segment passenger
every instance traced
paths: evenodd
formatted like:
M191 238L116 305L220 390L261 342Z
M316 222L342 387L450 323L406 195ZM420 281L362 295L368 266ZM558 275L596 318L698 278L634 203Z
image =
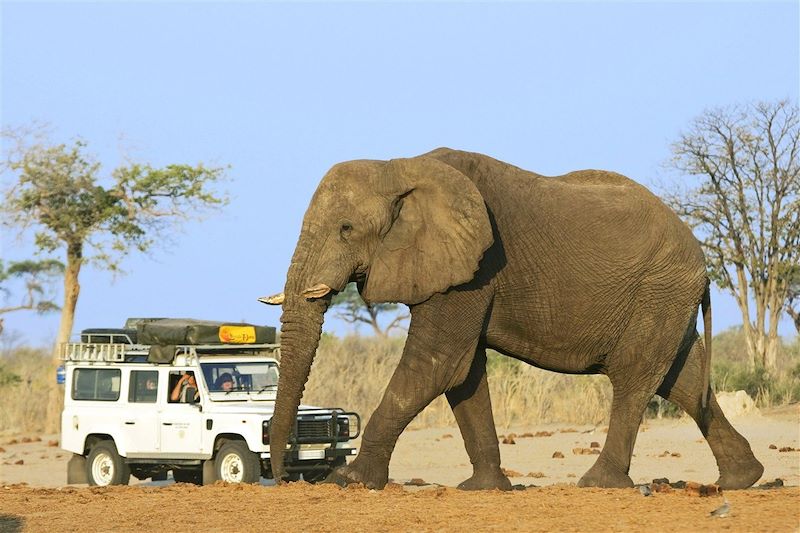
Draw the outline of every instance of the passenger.
M171 394L170 399L173 403L179 401L183 403L188 402L187 393L187 389L192 386L195 390L194 399L199 400L199 392L193 372L187 372L181 376L181 377L175 385Z
M219 376L215 383L215 389L227 392L231 391L233 388L233 379L230 373L225 372Z

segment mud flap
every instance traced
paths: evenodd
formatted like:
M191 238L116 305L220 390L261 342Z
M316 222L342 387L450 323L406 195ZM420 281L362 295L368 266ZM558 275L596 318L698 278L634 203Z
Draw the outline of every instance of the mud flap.
M204 460L202 466L202 485L210 485L217 481L215 469L215 463L214 459Z
M67 467L67 484L88 484L88 479L86 469L86 459L83 455L73 454L73 455L68 462Z

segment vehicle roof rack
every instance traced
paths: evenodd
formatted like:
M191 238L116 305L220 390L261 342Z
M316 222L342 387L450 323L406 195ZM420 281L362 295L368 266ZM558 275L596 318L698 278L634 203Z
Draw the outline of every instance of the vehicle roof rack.
M59 354L61 360L68 362L160 362L169 364L174 361L156 361L148 360L151 346L139 344L113 343L79 342L81 343L61 343ZM232 354L262 354L269 352L278 355L280 344L208 344L206 345L175 345L175 356L197 357L198 355L217 354L224 355L228 352Z

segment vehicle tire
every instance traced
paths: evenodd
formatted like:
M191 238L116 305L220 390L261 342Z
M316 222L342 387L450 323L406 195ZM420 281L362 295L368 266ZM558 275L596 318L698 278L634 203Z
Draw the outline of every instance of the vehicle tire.
M202 470L198 469L172 469L173 478L176 483L186 483L198 485L202 485Z
M241 441L227 441L220 449L215 458L215 471L217 479L230 483L257 483L260 479L260 462L258 456L249 450L245 442Z
M105 440L97 443L92 447L87 457L86 466L87 478L90 486L128 485L131 474L129 466L119 454L113 441L109 440Z
M311 470L303 473L303 477L304 481L314 484L324 481L333 470L338 467L346 464L346 457L340 457L335 459L332 463L329 463L329 467L325 469Z

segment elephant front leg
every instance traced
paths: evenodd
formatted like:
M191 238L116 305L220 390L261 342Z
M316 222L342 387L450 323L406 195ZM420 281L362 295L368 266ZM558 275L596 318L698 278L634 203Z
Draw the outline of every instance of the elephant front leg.
M388 481L388 465L397 439L408 423L437 396L443 392L431 378L433 373L430 368L420 368L424 363L423 359L418 360L405 353L392 377L381 402L365 427L358 456L348 465L338 468L328 476L326 480L343 486L354 483L362 483L368 488L382 489Z
M459 291L452 293L436 295L425 303L412 307L412 318L403 354L380 403L365 428L359 453L353 462L334 471L326 480L337 484L361 483L370 488L383 488L387 482L389 461L398 437L408 424L435 398L465 382L470 372L489 299L485 295ZM491 413L484 375L484 393L465 396L467 403L472 396L479 407ZM461 418L476 427L481 427L484 435L486 420L479 423L474 415L468 415ZM480 447L492 446L481 441ZM467 405L458 411L466 412ZM494 449L498 449L495 436ZM487 424L493 425L490 417ZM466 434L475 434L470 429ZM499 467L499 452L496 462Z
M500 466L500 454L492 412L486 372L486 356L485 349L481 347L477 351L465 382L448 391L446 395L460 429L473 469L473 475L458 486L461 490L481 490L490 489L511 490L512 486L509 480L503 473Z

